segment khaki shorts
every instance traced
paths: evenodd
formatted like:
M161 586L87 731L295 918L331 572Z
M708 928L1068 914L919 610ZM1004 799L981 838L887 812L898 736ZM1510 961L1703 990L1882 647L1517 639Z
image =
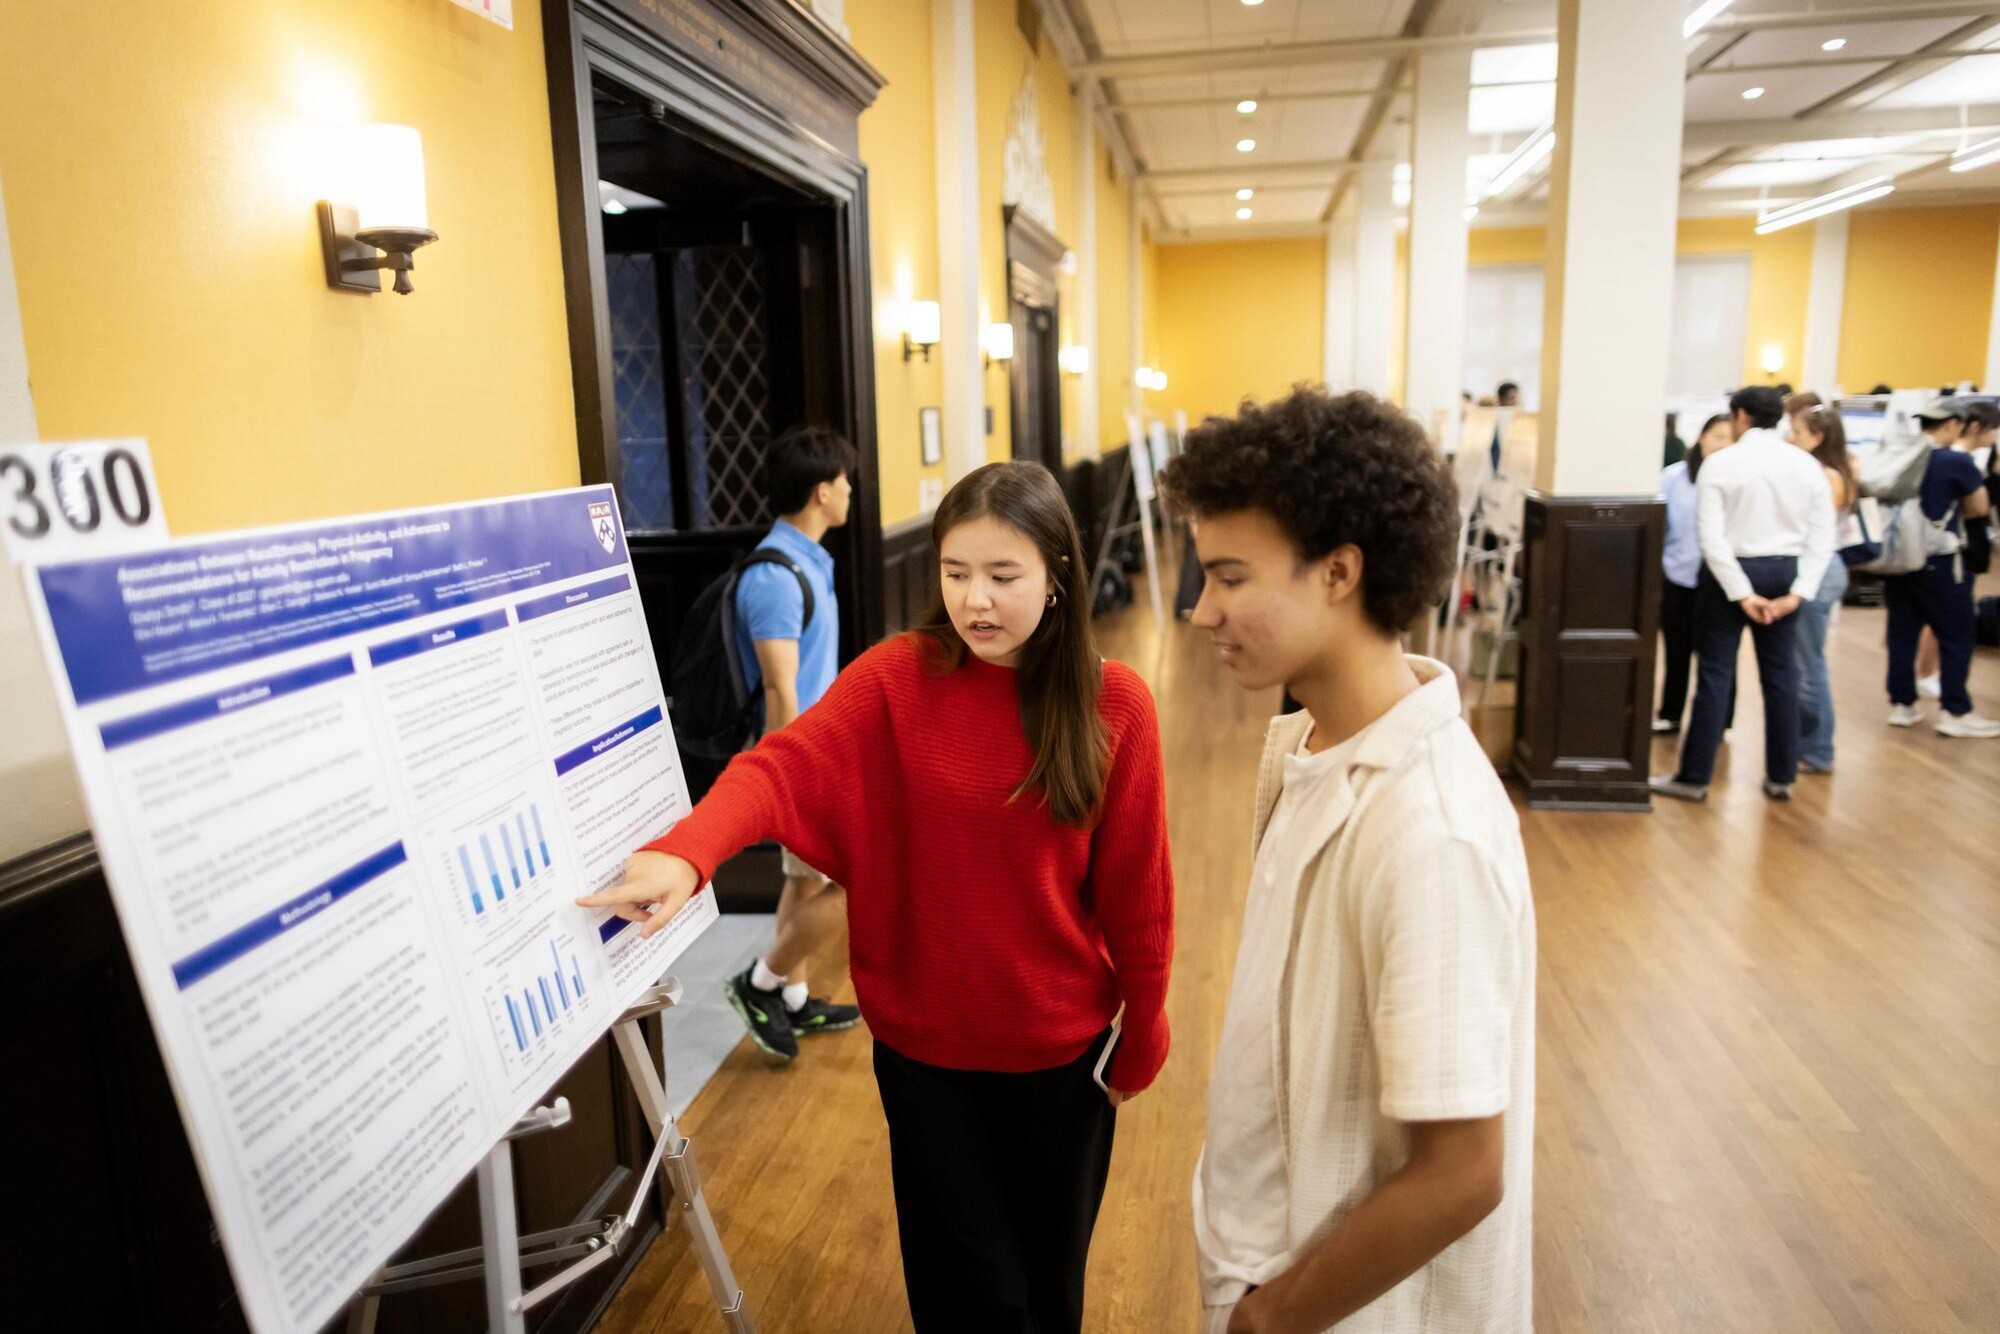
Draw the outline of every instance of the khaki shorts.
M788 849L781 846L783 873L788 878L806 878L823 884L828 882L829 878L816 870L799 858Z

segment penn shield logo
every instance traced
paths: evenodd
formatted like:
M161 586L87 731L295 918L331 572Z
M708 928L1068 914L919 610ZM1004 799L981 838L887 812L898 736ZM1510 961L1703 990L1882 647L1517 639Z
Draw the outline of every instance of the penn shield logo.
M616 553L616 530L612 504L608 502L590 502L589 513L593 530L598 541L607 553Z

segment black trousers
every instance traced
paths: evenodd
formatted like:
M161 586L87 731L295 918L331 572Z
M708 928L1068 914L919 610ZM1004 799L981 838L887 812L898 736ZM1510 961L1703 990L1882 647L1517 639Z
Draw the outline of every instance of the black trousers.
M1693 658L1697 589L1681 586L1664 579L1659 631L1664 645L1664 673L1658 717L1678 726L1684 719L1691 681L1690 669ZM1727 726L1734 726L1733 682L1732 703Z
M890 1135L893 1180L906 1289L918 1334L1075 1334L1082 1326L1087 1255L1110 1164L1117 1113L1091 1076L1108 1031L1077 1062L1025 1074L953 1070L914 1061L877 1041L873 1061Z
M1884 577L1888 652L1887 689L1893 704L1905 705L1917 702L1914 666L1921 628L1928 625L1938 637L1942 710L1957 717L1974 709L1966 687L1976 639L1974 582L1969 572L1962 572L1953 556L1936 556L1914 573Z
M1736 659L1744 627L1751 630L1764 702L1766 779L1777 784L1795 782L1801 737L1799 717L1799 666L1796 654L1797 613L1763 626L1750 621L1738 605L1730 601L1705 565L1697 589L1695 637L1698 676L1692 717L1684 735L1678 775L1679 781L1706 786L1712 777L1716 754L1733 707ZM1768 599L1783 596L1797 577L1797 559L1792 557L1745 557L1739 562L1755 593Z

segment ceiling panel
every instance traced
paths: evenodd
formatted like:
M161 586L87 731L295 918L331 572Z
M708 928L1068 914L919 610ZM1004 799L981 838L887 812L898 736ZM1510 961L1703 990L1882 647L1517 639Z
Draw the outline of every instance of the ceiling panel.
M1811 59L1834 55L1849 57L1872 55L1900 56L1947 35L1962 24L1964 19L1952 19L1843 24L1835 20L1822 27L1783 29L1750 33L1729 49L1723 61L1730 64L1772 62ZM1823 53L1822 44L1831 39L1844 39L1845 45L1836 53Z
M1232 193L1220 192L1198 196L1170 196L1166 201L1169 213L1180 227L1241 226L1279 224L1306 224L1318 222L1331 192L1325 186L1310 189L1260 192L1248 203L1237 202ZM1235 215L1240 208L1250 208L1253 217L1240 221Z
M2000 54L1961 59L1935 72L1894 90L1867 104L1871 108L1937 108L2000 100Z
M1553 82L1557 75L1557 48L1555 43L1479 49L1474 52L1472 66L1472 81L1474 85L1535 82Z
M1880 65L1857 65L1832 68L1773 71L1753 74L1701 71L1688 79L1684 115L1688 122L1758 118L1780 119L1792 117L1886 66ZM1743 100L1742 93L1750 87L1764 87L1764 95L1753 101Z
M1306 40L1332 40L1393 35L1399 30L1413 0L1267 0L1252 7L1235 0L1084 0L1084 6L1105 55L1115 56L1198 48L1214 49Z
M1696 188L1703 191L1809 184L1820 182L1845 173L1861 165L1858 161L1825 159L1809 161L1757 161L1732 165L1701 182Z
M1486 134L1531 131L1553 119L1555 107L1555 84L1539 84L1476 88L1471 91L1469 105L1469 123L1473 134Z

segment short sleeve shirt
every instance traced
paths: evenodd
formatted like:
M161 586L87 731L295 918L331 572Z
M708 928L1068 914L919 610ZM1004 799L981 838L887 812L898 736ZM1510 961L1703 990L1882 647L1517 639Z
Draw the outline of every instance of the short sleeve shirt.
M814 608L810 624L804 618L804 600L797 577L783 565L764 563L746 567L738 581L736 591L738 657L747 681L760 686L761 674L754 648L755 641L786 639L798 641L797 695L801 713L820 700L838 674L839 618L833 579L834 565L830 552L781 518L759 544L759 549L775 549L790 558L804 572L813 592Z
M1936 521L1982 486L1982 478L1977 464L1971 456L1946 448L1934 448L1930 457L1920 491L1921 507L1927 518ZM1962 510L1953 515L1950 530L1963 534Z

